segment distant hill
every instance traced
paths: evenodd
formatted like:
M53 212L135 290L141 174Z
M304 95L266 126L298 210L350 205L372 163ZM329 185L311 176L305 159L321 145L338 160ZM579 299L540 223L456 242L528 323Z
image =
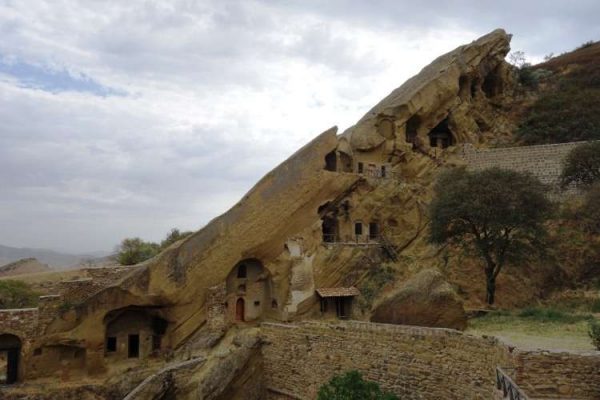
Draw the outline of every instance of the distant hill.
M0 267L0 277L11 276L33 273L42 272L48 272L52 270L48 265L40 263L37 259L33 258L26 258L5 265Z
M51 267L60 268L66 268L75 267L81 264L85 260L92 260L98 258L99 254L89 255L79 254L81 255L62 253L51 250L44 249L24 248L18 248L0 245L0 265L3 265L17 261L22 259L33 258L37 259L40 263L47 264Z

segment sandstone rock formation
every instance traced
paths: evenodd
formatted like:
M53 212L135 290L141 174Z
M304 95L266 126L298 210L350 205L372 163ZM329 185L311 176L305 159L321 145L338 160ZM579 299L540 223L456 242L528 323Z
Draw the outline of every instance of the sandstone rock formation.
M98 291L95 287L88 298L69 303L58 297L45 299L37 336L21 335L24 347L22 376L32 378L53 374L54 356L63 357L63 369L94 375L117 375L129 358L167 357L198 336L218 337L234 323L266 320L289 321L338 315L368 320L372 310L356 308L357 301L331 299L330 308L317 296L316 288L363 287L382 264L392 265L394 280L409 282L386 302L380 302L386 291L374 292L375 304L381 303L373 315L373 320L464 328L464 314L457 298L432 270L418 275L422 264L435 265L450 261L424 239L427 226L426 206L430 199L432 182L440 168L461 163L459 144L483 142L488 134L498 135L508 128L504 117L492 103L501 102L511 85L510 67L503 59L509 49L510 35L499 29L439 58L375 106L358 123L339 136L335 127L322 133L259 181L236 205L200 230ZM32 364L34 349L40 349Z
M374 308L371 321L375 322L449 328L464 330L467 325L467 319L462 302L456 293L440 272L434 269L425 269L416 274Z

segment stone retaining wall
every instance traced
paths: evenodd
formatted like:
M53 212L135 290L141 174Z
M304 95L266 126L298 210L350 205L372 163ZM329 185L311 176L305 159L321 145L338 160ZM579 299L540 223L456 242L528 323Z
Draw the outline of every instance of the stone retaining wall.
M495 340L478 338L454 330L367 323L350 321L337 323L306 322L296 325L266 323L262 325L264 368L264 377L269 399L315 399L319 387L334 375L353 369L361 371L366 379L377 381L384 388L392 391L404 399L491 399L495 392L495 366L511 364L509 350Z
M516 355L516 379L521 388L532 398L557 399L600 399L600 357L599 353L591 354L581 354L550 352L529 352L519 351Z
M591 400L600 398L600 351L588 354L554 353L542 351L518 351L492 338L482 338L447 329L417 327L348 321L332 323L309 321L295 324L264 323L261 328L264 377L268 400L315 399L318 388L333 376L351 370L360 370L366 379L376 381L384 388L392 391L403 399L490 399L501 398L496 388L495 370L497 366L503 367L530 398Z
M570 143L503 148L483 149L476 149L472 144L465 144L463 148L463 157L468 164L468 168L474 170L480 170L492 167L497 167L522 172L528 172L539 178L542 182L551 186L557 191L563 166L563 162L565 158L572 149L585 142L572 142Z

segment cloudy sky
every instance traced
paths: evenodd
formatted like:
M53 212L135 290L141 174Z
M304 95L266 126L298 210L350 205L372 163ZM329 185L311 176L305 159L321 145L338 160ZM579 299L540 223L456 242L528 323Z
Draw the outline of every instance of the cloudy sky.
M318 133L336 124L342 131L361 117L371 106L437 56L501 26L514 35L512 49L523 50L531 61L541 60L545 54L564 52L586 41L600 39L600 4L597 0L563 1L401 1L315 0L283 1L174 0L152 1L0 0L0 244L22 247L41 247L77 252L110 250L124 237L138 236L150 240L160 240L171 227L196 230L235 203L254 182Z

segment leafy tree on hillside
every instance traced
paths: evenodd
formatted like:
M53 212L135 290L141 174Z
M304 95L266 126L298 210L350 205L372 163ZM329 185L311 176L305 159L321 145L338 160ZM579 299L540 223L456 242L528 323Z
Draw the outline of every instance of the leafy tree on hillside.
M150 242L146 242L139 238L126 238L121 243L118 249L118 260L121 265L134 265L154 257L160 251L160 247L158 244Z
M389 392L383 392L377 383L364 380L361 374L357 371L350 371L342 375L334 376L330 381L319 389L317 400L400 400L397 396Z
M160 244L161 249L165 249L166 248L172 244L189 236L194 232L190 231L186 231L182 232L177 228L173 228L167 235L165 239L161 242L161 246Z
M452 169L441 174L434 187L435 193L430 208L430 242L441 245L448 243L459 245L466 250L474 250L483 260L486 279L486 302L493 305L495 298L496 278L507 263L513 263L536 251L542 251L541 241L546 235L544 223L551 215L552 205L545 195L546 188L537 179L530 175L497 168L492 168L482 171L470 172L463 169Z
M562 186L565 187L571 184L574 184L585 187L589 187L593 184L600 181L600 142L590 142L575 147L568 155L565 160L561 180Z
M25 282L16 280L0 280L0 309L24 308L31 307L36 307L38 303L39 294L30 288Z
M117 259L121 265L134 265L149 259L153 257L174 243L194 233L190 231L181 232L178 228L173 228L167 235L165 239L161 241L160 245L153 242L147 242L139 238L125 238L117 248Z

